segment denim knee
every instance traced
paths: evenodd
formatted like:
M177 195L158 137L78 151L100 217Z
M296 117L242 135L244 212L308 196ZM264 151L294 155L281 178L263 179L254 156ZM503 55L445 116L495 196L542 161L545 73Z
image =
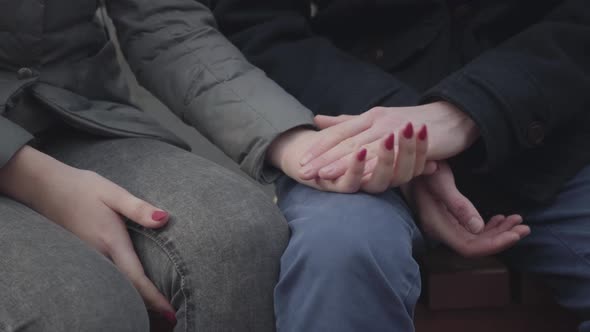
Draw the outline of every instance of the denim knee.
M421 239L420 234L401 198L392 192L376 196L364 194L344 195L320 192L297 185L289 190L283 191L279 198L281 208L287 217L292 234L289 244L281 259L281 275L275 292L277 327L279 331L350 331L359 330L408 331L412 329L413 310L420 291L420 278L418 265L413 258L413 248Z
M15 293L3 294L3 302L11 298L19 301L10 306L0 310L0 330L10 332L49 332L72 331L99 332L103 331L124 332L130 332L149 331L149 322L145 306L140 296L127 279L113 267L108 267L99 274L93 273L86 273L63 275L44 275L45 280L39 280L39 285L31 285L28 290L21 290L13 289ZM96 272L96 265L89 269ZM94 264L87 262L89 266Z
M338 221L328 222L324 219L324 223L318 222L314 227L310 227L303 231L295 231L283 260L290 260L289 255L295 255L297 260L307 271L310 275L314 275L317 280L341 280L347 277L356 277L362 274L380 279L390 277L401 283L394 288L400 297L405 297L410 289L415 287L419 288L420 282L419 268L412 255L412 244L411 235L404 236L399 233L382 233L380 228L371 229L370 220L359 220L355 226L345 225L338 225ZM389 222L394 223L406 223L392 216ZM383 240L389 236L389 241ZM392 283L389 279L386 283Z

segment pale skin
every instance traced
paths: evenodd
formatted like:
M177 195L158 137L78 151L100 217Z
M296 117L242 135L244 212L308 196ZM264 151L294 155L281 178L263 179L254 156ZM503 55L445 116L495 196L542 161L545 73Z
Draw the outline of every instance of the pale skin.
M444 160L459 154L469 147L479 136L478 128L468 116L451 104L443 101L420 106L392 108L376 107L358 116L316 117L316 124L324 135L308 136L311 143L305 144L303 138L293 139L288 136L282 137L284 142L274 144L284 150L299 151L295 154L277 152L283 159L272 160L276 166L289 165L285 171L290 176L305 184L309 183L319 189L326 190L322 185L331 181L335 183L345 177L360 176L359 166L352 172L351 161L359 149L366 149L369 153L369 161L364 166L363 179L370 179L377 172L381 182L380 191L401 185L406 198L414 204L414 209L418 214L423 231L431 237L439 240L466 257L490 255L504 250L513 245L530 232L529 226L522 225L522 217L518 215L495 215L486 225L474 205L457 190L451 169L443 162L439 162L438 167L427 161ZM387 162L388 167L378 167L386 157L381 151L383 137L392 131L401 129L409 123L428 126L428 141L419 150L404 161L408 154L404 153L403 140L397 144L395 165ZM400 176L396 171L401 163L420 165L414 168L414 174L408 177ZM420 167L426 167L426 174L407 184L409 180L420 175ZM370 192L378 192L369 190L360 185L358 189ZM296 157L301 168L293 164Z
M148 308L174 323L175 321L174 309L169 302L146 276L140 261L134 250L124 223L124 218L146 227L156 229L166 225L169 217L168 213L138 198L119 186L96 173L71 167L29 146L23 146L4 167L0 168L0 193L24 204L71 232L111 260L132 282L141 295ZM374 167L373 175L365 175L366 151L362 153L364 158L351 158L349 172L339 180L317 181L307 181L310 185L318 187L322 185L324 190L356 192L361 188L368 191L377 192L385 190L392 181L401 177L408 179L415 172L422 172L424 161L414 169L416 154L408 154L407 160L412 159L409 166L393 175L389 170L394 166L394 155L393 142L389 142L389 150L384 143L378 152L381 157ZM282 161L281 168L288 173L299 168L297 161L286 156L300 158L303 151L308 148L309 138L323 137L330 134L331 130L322 133L295 130L284 134L269 154L269 158ZM409 149L414 149L416 138L405 139L401 144ZM424 152L427 142L423 140L419 144L424 146L419 150ZM283 144L287 142L291 142L285 148ZM388 182L384 187L380 182ZM93 188L92 192L86 189Z
M95 173L71 167L29 146L25 146L16 153L6 166L0 169L0 193L25 204L50 220L70 231L98 251L113 261L120 271L124 273L137 289L149 309L159 313L171 322L175 322L174 309L169 302L158 290L145 274L139 259L134 250L123 220L124 217L147 228L159 228L165 226L169 217L168 213L132 195L124 189Z
M350 135L355 135L370 128L364 124L348 126L349 123L344 123L338 128L328 128L319 132L307 129L294 129L284 134L275 141L268 150L268 160L276 167L282 170L290 177L302 183L320 190L345 193L353 193L360 190L371 193L377 193L382 192L391 187L396 187L409 181L414 177L424 173L429 174L435 170L435 163L426 163L426 155L428 144L427 126L422 125L417 134L412 123L407 123L403 131L396 133L388 131L377 137L373 145L366 147L357 146L351 147L350 152L339 160L342 166L338 171L337 176L329 177L318 176L317 171L311 175L306 173L306 168L300 168L299 161L306 151L317 144L328 141L336 143L338 139L344 139Z
M464 119L445 121L443 115L436 121L427 121L426 117L388 116L386 109L378 109L361 118L318 118L318 126L327 128L318 132L305 129L295 129L281 135L268 150L267 160L290 176L303 183L322 190L341 192L355 192L361 190L373 193L381 192L393 186L402 186L407 197L413 202L422 220L422 228L427 234L444 242L465 256L481 256L498 252L511 246L530 231L519 216L496 216L485 226L475 207L457 191L450 169L443 163L434 163L426 160L453 156L466 148L475 138L468 135L445 138L441 124L448 124L471 132L475 126ZM169 217L168 213L136 197L117 185L95 173L71 167L29 146L24 146L0 171L0 194L10 197L30 207L52 221L68 230L107 257L130 279L143 298L147 307L174 322L174 308L147 277L134 250L124 223L124 218L148 228L156 229L165 226ZM302 172L301 160L311 153L315 156L306 163L314 166ZM337 169L321 171L332 162L345 166L343 172ZM316 173L307 179L301 179L302 175L309 176L309 169ZM393 121L397 117L398 125L386 123L384 119ZM408 185L408 180L427 173ZM442 148L435 142L445 142ZM409 124L414 132L409 135Z

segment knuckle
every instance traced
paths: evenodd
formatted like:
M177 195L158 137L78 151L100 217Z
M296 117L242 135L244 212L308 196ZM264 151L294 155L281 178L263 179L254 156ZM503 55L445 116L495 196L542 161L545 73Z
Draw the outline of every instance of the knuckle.
M369 114L373 115L378 116L384 113L385 111L385 107L380 106L376 106L367 111L365 114Z
M465 203L458 199L454 199L452 203L454 213L460 218L467 217L469 213L469 207Z

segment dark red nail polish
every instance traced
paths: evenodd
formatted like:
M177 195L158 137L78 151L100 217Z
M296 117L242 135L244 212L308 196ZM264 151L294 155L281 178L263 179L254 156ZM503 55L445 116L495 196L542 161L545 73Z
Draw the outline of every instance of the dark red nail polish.
M168 215L168 213L164 211L154 211L152 215L152 219L155 221L163 221Z
M362 162L363 161L364 161L367 155L367 151L366 149L362 149L357 155L357 160Z
M427 136L427 129L426 125L423 125L421 129L418 134L418 138L421 140L425 140Z
M408 139L412 138L414 133L413 127L412 123L408 123L403 132L404 137Z
M175 314L171 312L163 312L162 315L167 321L174 325L176 325L177 321Z
M394 133L390 134L388 138L386 139L385 144L386 149L390 151L393 150L394 146Z

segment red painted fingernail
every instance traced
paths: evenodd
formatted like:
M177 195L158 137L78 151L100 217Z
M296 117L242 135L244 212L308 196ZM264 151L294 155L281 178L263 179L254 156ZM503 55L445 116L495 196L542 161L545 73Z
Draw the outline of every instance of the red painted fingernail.
M386 139L385 144L386 149L390 151L393 150L394 146L394 133L390 134L388 138Z
M423 125L421 129L418 134L418 138L421 140L425 140L427 136L427 129L426 125Z
M162 315L167 321L174 325L176 325L177 321L175 314L171 312L163 312Z
M155 221L163 221L167 216L168 218L168 213L164 211L154 211L152 215L152 219Z
M363 161L364 161L367 155L367 151L366 149L362 149L357 155L357 160L362 162Z
M408 139L412 138L414 133L413 127L412 123L408 123L403 132L404 137Z

